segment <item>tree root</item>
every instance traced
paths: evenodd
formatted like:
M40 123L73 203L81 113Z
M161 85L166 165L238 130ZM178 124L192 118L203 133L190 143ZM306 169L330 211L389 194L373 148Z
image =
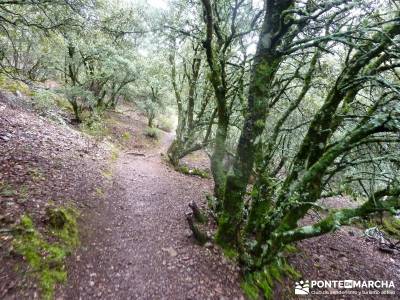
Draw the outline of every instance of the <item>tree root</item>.
M197 205L194 201L192 201L188 204L191 209L192 209L194 218L197 222L201 223L205 223L207 221L207 217L201 212Z

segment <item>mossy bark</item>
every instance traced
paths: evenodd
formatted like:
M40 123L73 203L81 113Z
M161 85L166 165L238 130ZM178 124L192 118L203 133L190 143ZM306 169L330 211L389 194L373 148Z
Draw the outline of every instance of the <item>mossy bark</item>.
M267 99L268 99L269 89L281 60L280 54L274 50L280 42L279 39L274 40L275 33L283 29L281 26L281 13L292 5L294 1L279 1L281 2L268 1L268 7L263 22L261 35L258 44L250 79L250 83L247 102L247 112L236 152L236 158L233 167L233 172L227 176L223 199L223 214L221 218L217 235L217 239L220 244L226 247L231 247L235 248L238 244L240 225L242 221L243 199L251 172L253 168L256 155L261 143L261 135L265 127L265 121L269 109Z

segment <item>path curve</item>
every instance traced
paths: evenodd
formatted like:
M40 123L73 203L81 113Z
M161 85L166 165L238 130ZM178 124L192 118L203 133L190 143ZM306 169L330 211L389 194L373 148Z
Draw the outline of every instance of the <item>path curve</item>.
M191 237L185 221L185 214L188 202L192 200L200 202L204 200L205 193L210 191L211 181L179 174L162 162L160 153L165 151L173 136L167 134L162 139L161 146L147 153L145 157L126 154L121 155L114 167L112 186L102 202L83 216L83 244L69 270L70 276L68 288L64 296L69 299L243 299L235 267L224 259L214 247L207 248L196 245Z

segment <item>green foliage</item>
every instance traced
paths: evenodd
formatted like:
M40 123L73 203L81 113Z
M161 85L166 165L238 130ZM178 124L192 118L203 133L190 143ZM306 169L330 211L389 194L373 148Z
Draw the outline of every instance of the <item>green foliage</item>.
M172 120L168 118L165 116L162 115L158 117L157 127L162 130L166 132L172 132L174 128Z
M18 201L19 203L23 203L27 200L29 195L29 191L28 186L25 185L21 185L18 192L18 197L19 195Z
M96 187L95 192L96 196L101 197L99 198L103 198L105 194L102 188L100 187Z
M155 128L147 127L145 130L144 135L150 138L157 140L160 138L160 133L159 129Z
M232 248L229 248L225 247L224 249L223 247L223 252L226 257L234 261L236 261L238 259L239 255L238 251Z
M130 132L127 131L125 132L121 135L121 138L122 142L127 143L129 143L131 141L132 137L130 133Z
M274 286L276 282L283 283L283 279L286 277L296 279L300 278L300 274L291 266L287 262L284 257L276 257L271 263L263 267L262 271L251 272L247 272L241 285L244 292L249 299L254 299L254 300L262 298L260 295L261 292L265 299L272 299Z
M13 245L15 252L21 255L29 266L32 276L38 280L42 293L43 299L52 299L53 297L56 284L65 283L67 278L67 272L65 269L65 259L73 249L79 243L76 219L77 214L75 210L71 208L55 208L49 210L50 225L49 230L49 234L53 237L49 243L40 232L35 227L31 218L26 215L22 216L13 241ZM62 224L58 221L56 223L55 219L59 220L59 218L63 219Z
M31 96L32 95L32 91L30 89L28 85L21 81L10 79L1 74L0 75L0 89L3 89L14 93L19 92L27 96Z
M104 176L103 177L109 180L111 180L113 175L112 171L110 170L105 170L100 173Z
M7 183L4 181L0 181L0 196L5 197L11 197L18 196L18 200L16 200L20 203L24 203L28 198L29 193L28 188L26 185L21 185L18 190L18 188L14 188L11 184Z
M209 209L213 212L216 212L217 210L218 203L218 199L212 195L211 196L210 194L206 196L207 201L207 205Z
M259 289L255 284L253 278L253 276L247 274L241 285L241 287L244 293L248 298L252 300L256 300L260 299Z
M45 90L41 90L35 92L32 97L33 102L35 109L41 112L46 112L52 109L56 106L56 100L58 97L56 94L50 91Z
M45 113L49 111L53 110L57 108L68 112L72 112L72 108L70 102L65 98L63 94L61 94L48 90L41 89L36 91L32 95L32 100L34 108L41 113Z
M382 223L383 229L384 231L395 238L400 240L400 219L393 216L388 216L383 219L383 225Z
M85 133L90 135L98 139L102 139L109 135L109 130L105 123L103 117L102 119L102 114L94 113L86 113L82 115L83 122L80 125L80 130Z

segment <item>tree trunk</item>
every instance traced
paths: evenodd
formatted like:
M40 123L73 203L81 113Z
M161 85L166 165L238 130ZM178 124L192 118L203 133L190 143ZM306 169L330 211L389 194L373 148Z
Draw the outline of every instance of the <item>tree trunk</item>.
M281 40L273 38L277 32L283 33L286 28L281 28L281 13L286 10L293 4L293 0L277 1L267 1L267 7L264 19L251 74L248 98L248 104L247 113L237 149L236 154L236 159L233 166L233 171L227 177L223 200L223 214L220 219L219 228L217 235L217 240L222 246L230 248L237 248L239 241L239 231L242 220L243 203L243 199L251 172L254 164L255 157L261 141L261 135L265 127L265 123L268 110L268 93L281 59L280 55L274 50Z
M169 160L174 167L177 167L181 158L181 154L183 145L182 144L178 138L175 138L174 140L169 147L167 151L167 155Z

